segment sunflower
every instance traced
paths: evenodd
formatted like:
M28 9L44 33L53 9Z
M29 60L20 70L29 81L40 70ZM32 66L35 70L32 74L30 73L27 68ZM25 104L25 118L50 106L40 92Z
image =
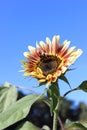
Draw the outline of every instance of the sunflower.
M51 41L47 36L46 41L46 43L45 43L42 41L40 41L38 45L38 43L36 43L36 48L32 47L33 46L28 46L29 52L24 52L24 56L26 57L26 61L21 62L23 63L24 72L24 76L31 76L37 79L38 79L38 81L42 83L46 83L50 84L56 81L59 77L67 71L68 67L69 66L74 63L77 58L82 54L82 50L81 49L75 50L75 46L70 48L68 48L70 43L70 41L65 40L61 45L60 42L60 37L59 35L57 36L53 36L52 43Z

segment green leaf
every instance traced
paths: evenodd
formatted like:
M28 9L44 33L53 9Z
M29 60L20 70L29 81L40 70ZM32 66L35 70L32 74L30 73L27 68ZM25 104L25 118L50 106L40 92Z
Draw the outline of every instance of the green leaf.
M26 117L29 112L31 107L34 102L40 98L40 96L31 95L27 95L29 96L26 96L16 102L4 112L0 114L0 130L5 128L13 124L22 119Z
M44 85L48 82L40 82L39 85L35 86L38 87L39 87Z
M65 125L65 130L78 130L76 129L81 130L87 130L87 127L84 127L86 126L81 123L77 122L71 122L71 121L67 119Z
M77 69L75 68L71 68L73 69L68 68L65 72L66 73L63 73L64 76L67 72Z
M43 98L43 100L42 101L47 105L50 107L50 102L48 98Z
M50 109L51 115L54 110L58 102L58 99L60 95L58 85L55 83L54 83L52 84L51 85L47 91L47 95L50 100L51 100L51 103L50 106L51 104Z
M86 80L82 82L77 89L80 90L84 90L82 91L87 92L87 80Z
M17 98L17 93L18 95L17 90L16 88L11 86L12 87L0 87L0 113L5 111L6 110L15 102L16 102Z
M64 74L69 71L75 70L77 68L71 68L73 69L68 68Z
M66 130L77 130L78 127L78 130L87 130L87 128L82 125L81 123L73 123L72 125L65 129Z
M62 75L58 78L62 80L70 86L70 84L67 78L63 75Z
M71 88L70 84L68 80L65 76L65 74L69 71L75 70L75 68L71 69L68 68L65 72L65 73L60 76L59 79L63 80L64 82L68 84L70 88Z
M37 127L30 122L27 121L20 126L21 127L14 129L17 130L39 130L41 129Z
M85 127L87 128L87 121L81 121L80 123Z
M39 130L52 130L48 127L50 126L45 125Z

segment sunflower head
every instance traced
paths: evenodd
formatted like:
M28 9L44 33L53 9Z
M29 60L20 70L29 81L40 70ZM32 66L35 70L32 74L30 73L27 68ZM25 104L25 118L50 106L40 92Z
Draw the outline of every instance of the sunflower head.
M39 82L44 82L50 84L53 82L57 82L55 81L63 74L64 74L68 67L69 66L74 63L77 58L82 54L82 50L81 49L77 49L76 51L75 47L68 48L70 41L65 40L61 45L59 41L60 40L60 36L54 36L52 40L52 43L51 41L47 36L46 41L47 42L40 41L38 45L36 42L36 48L32 47L33 46L28 46L29 51L28 52L24 52L24 56L26 57L26 61L21 62L23 63L24 72L24 76L31 76L38 79Z

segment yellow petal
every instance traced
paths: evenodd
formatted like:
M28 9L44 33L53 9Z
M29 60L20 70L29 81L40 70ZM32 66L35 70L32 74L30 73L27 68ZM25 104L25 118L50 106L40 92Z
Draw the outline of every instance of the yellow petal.
M52 54L54 54L55 55L57 50L59 46L59 38L61 37L57 36L54 36L52 40Z
M35 50L35 48L31 46L28 46L28 48L30 52L34 52Z
M49 48L49 54L51 54L52 47L51 46L51 42L49 38L47 36L46 39L46 43L48 44Z
M67 67L63 66L62 67L61 73L65 73L65 72L67 69Z
M41 80L37 80L40 82L46 82L46 79L39 79Z
M44 47L45 43L42 41L39 42L39 43L41 47Z
M60 38L60 36L58 34L57 36L55 35L52 40L52 44L56 44L54 43L59 44Z
M26 72L24 72L24 76L30 76L30 74Z
M78 57L84 52L80 49L78 49L76 52L76 56Z
M58 45L60 40L60 35L58 35L56 36L57 42Z
M75 61L83 52L81 49L78 49L74 54L74 55L71 60L71 64L73 64Z
M62 56L70 44L70 41L65 40L62 45L62 49L60 50L59 55Z
M52 80L52 74L48 74L46 78L48 81Z
M29 52L24 52L23 54L27 59L29 56Z
M38 42L36 42L36 48L40 48L38 44Z
M37 73L41 75L42 75L42 71L38 66L37 68Z
M51 45L51 41L47 36L46 38L46 43L50 45Z
M72 53L72 52L75 48L75 46L74 46L70 48L69 48L65 55L62 57L64 58L71 53Z
M65 40L63 43L63 47L62 50L66 50L69 46L70 45L70 41Z

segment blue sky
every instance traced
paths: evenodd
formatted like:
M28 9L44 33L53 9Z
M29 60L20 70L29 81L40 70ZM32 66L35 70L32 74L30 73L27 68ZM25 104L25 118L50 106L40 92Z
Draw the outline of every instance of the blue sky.
M85 0L42 0L44 1L39 0L35 1L36 0L2 0L4 1L0 1L0 84L2 84L6 81L18 86L23 86L28 87L39 93L43 91L45 87L44 86L40 88L35 88L38 84L37 80L31 79L24 79L23 74L17 71L21 70L21 65L20 60L24 59L23 52L28 51L27 46L31 45L35 47L37 41L43 40L44 42L47 35L51 40L53 36L54 35L60 35L61 39L61 43L66 39L71 41L70 47L75 45L77 48L81 48L83 50L83 54L78 59L75 63L74 65L70 66L70 68L76 68L75 70L70 72L66 74L67 77L70 82L72 88L73 88L79 85L83 80L87 80L87 27L87 1ZM87 104L87 93L80 91L78 91L68 95L67 98L73 100L77 103L81 101L85 101ZM67 85L61 81L60 83L60 87L61 95L63 95L66 91L70 90L69 89L68 85Z

